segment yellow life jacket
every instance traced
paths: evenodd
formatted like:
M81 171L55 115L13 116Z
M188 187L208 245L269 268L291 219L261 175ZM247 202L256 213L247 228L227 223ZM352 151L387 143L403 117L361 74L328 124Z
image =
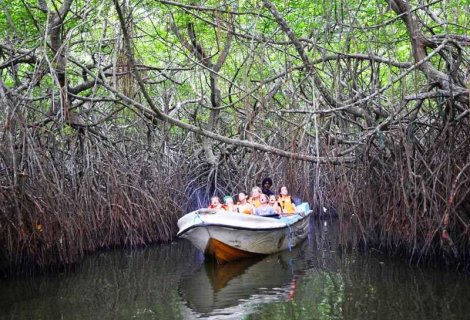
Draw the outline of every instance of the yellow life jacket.
M287 214L294 214L296 211L294 205L290 196L279 196L277 200L282 210L282 213Z
M247 201L251 204L256 208L259 208L261 205L259 198L257 199L256 199L251 198Z

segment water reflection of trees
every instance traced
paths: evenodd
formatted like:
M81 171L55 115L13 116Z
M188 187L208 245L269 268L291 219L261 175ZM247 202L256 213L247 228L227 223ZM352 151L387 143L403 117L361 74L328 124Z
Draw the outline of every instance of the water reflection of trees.
M464 279L464 275L437 269L419 269L410 267L401 262L379 259L372 257L366 259L359 256L351 256L344 261L343 273L345 285L343 311L349 318L366 319L379 317L381 319L460 319L466 318L470 311L470 285Z
M92 318L113 319L145 318L160 319L177 319L201 316L201 312L188 312L187 295L182 295L182 283L187 282L199 272L206 277L216 277L220 282L208 282L210 287L205 294L220 293L231 285L245 288L239 299L225 300L227 312L235 310L245 319L390 319L466 319L470 311L470 285L466 276L442 270L416 269L389 259L356 253L341 253L337 250L338 225L330 221L315 224L307 240L292 251L270 256L250 270L252 265L232 273L223 267L212 269L203 262L202 257L189 242L183 241L174 244L127 252L121 250L96 254L75 269L60 275L52 275L20 280L0 280L0 319L88 319ZM197 295L202 288L193 286L189 294ZM247 279L256 283L252 286L246 286ZM241 308L243 303L251 303L246 309ZM212 314L210 309L206 314Z
M326 226L321 223L316 225L314 236L315 242L307 260L309 267L299 274L294 299L274 303L261 307L258 313L250 315L248 319L396 319L466 319L470 311L470 286L464 275L442 270L412 268L402 262L375 256L357 253L340 253L336 251L337 241L337 225L328 222Z
M122 250L97 254L89 258L75 270L63 274L39 277L39 278L11 281L0 284L0 308L2 315L12 319L58 319L62 318L85 319L129 319L135 317L139 318L147 316L160 319L174 319L178 306L178 295L176 290L180 277L193 272L200 263L199 253L189 243L180 242L176 245L168 245L129 252Z

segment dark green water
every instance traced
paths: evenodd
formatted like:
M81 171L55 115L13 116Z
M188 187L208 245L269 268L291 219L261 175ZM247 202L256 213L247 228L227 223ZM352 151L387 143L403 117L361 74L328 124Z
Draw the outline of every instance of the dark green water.
M305 242L294 250L256 260L246 260L221 266L205 260L190 243L185 241L128 252L120 250L98 254L87 259L77 268L64 274L41 276L19 280L0 280L0 319L270 319L440 319L470 319L470 276L431 268L419 269L410 267L400 261L357 254L340 255L336 248L337 229L334 225L316 225Z

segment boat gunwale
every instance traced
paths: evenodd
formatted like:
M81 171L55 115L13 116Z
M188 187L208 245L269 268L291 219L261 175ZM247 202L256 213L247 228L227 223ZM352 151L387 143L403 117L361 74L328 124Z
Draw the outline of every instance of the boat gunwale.
M304 216L290 224L284 222L284 226L276 227L253 228L247 227L230 225L218 223L211 223L201 222L197 224L194 224L178 232L176 236L179 237L191 230L198 227L219 227L237 230L258 231L274 231L281 230L292 227L300 222L305 220L305 218L309 218L312 211L311 209L306 213L304 213ZM257 217L268 219L274 219L272 218L259 216Z

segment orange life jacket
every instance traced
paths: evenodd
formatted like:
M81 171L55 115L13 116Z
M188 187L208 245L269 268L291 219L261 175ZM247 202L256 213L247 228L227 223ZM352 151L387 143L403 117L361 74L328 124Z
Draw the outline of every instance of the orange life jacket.
M282 213L287 214L294 214L296 211L294 205L290 196L279 196L277 200L282 210Z
M248 203L246 204L238 204L238 211L241 213L248 214L252 214L252 205Z

